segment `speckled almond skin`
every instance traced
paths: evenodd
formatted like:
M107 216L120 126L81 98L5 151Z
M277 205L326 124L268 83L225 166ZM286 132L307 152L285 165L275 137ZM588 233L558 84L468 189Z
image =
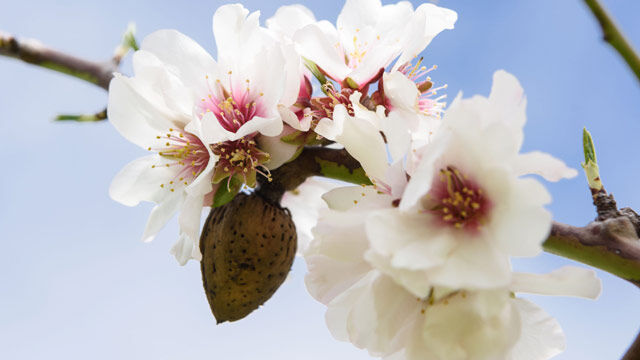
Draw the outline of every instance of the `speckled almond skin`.
M297 242L295 226L288 211L265 200L260 195L239 193L229 204L212 209L204 226L200 241L200 247L203 257L201 263L204 287L211 309L218 323L242 319L269 299L286 278L295 257Z

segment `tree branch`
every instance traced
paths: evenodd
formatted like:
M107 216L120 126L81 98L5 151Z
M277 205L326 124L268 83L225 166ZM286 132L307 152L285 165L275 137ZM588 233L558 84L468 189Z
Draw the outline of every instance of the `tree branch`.
M70 55L57 50L46 47L36 40L19 40L8 34L0 32L0 55L15 58L31 64L43 67L76 77L89 82L107 90L114 71L118 70L119 60L115 57L109 61L101 62L97 62L91 61Z
M554 222L549 236L542 246L548 252L581 262L611 273L619 277L627 280L640 287L640 241L632 221L626 215L601 221L595 221L583 227L578 227Z
M599 23L603 33L603 40L609 43L623 58L639 80L640 80L640 58L618 28L611 17L598 0L584 0Z
M285 191L294 190L300 185L309 177L316 176L320 176L352 183L357 184L371 184L359 162L351 156L343 149L333 149L322 147L308 147L302 151L300 155L294 160L278 168L271 173L274 180L269 182L264 178L260 178L261 183L258 190L262 196L274 202L279 202Z

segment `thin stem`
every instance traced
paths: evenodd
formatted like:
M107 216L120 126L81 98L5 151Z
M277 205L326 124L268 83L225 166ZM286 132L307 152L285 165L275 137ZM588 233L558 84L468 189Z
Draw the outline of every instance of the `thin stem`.
M611 17L598 0L584 0L599 23L603 33L603 40L609 43L623 58L639 80L640 82L640 58L621 32Z
M103 62L97 62L91 61L70 55L54 49L49 48L34 40L20 40L8 34L0 32L0 55L10 57L21 60L28 63L46 68L79 78L89 82L107 90L114 71L116 71L118 66L118 59L113 59Z

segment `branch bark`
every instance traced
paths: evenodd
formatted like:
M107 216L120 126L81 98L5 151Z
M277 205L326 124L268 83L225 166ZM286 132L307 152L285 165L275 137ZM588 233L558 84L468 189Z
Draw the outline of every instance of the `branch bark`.
M623 58L634 73L638 80L640 81L640 58L631 45L626 39L617 26L611 17L599 1L600 0L584 0L587 5L597 20L603 32L603 40L610 44Z
M54 49L45 46L35 40L20 40L6 33L0 32L0 55L18 59L28 63L63 73L89 82L107 90L114 72L118 70L119 58L115 57L107 61L101 62L96 62L76 57Z

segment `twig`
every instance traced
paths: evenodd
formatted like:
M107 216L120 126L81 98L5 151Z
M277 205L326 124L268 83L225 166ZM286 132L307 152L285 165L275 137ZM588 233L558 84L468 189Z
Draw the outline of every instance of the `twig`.
M101 111L97 113L93 114L63 114L59 115L54 119L57 121L65 121L88 122L92 122L99 121L107 119L107 110L106 108Z
M131 49L138 50L138 45L135 38L135 25L131 22L123 35L121 42L116 48L111 59L103 62L96 62L76 57L45 46L35 40L19 40L12 36L0 31L0 55L18 59L28 63L53 70L76 77L108 90L110 81L113 77L123 58ZM94 122L107 119L107 111L105 109L94 114L66 114L58 115L54 120L61 121Z
M603 32L603 40L609 43L623 58L639 80L640 80L640 58L626 39L605 9L598 0L584 0L598 21Z
M103 62L97 62L91 61L70 55L57 50L46 47L36 40L20 40L6 33L0 32L0 55L6 56L18 59L28 63L53 70L76 77L89 82L107 90L114 71L117 71L118 63L115 59Z

